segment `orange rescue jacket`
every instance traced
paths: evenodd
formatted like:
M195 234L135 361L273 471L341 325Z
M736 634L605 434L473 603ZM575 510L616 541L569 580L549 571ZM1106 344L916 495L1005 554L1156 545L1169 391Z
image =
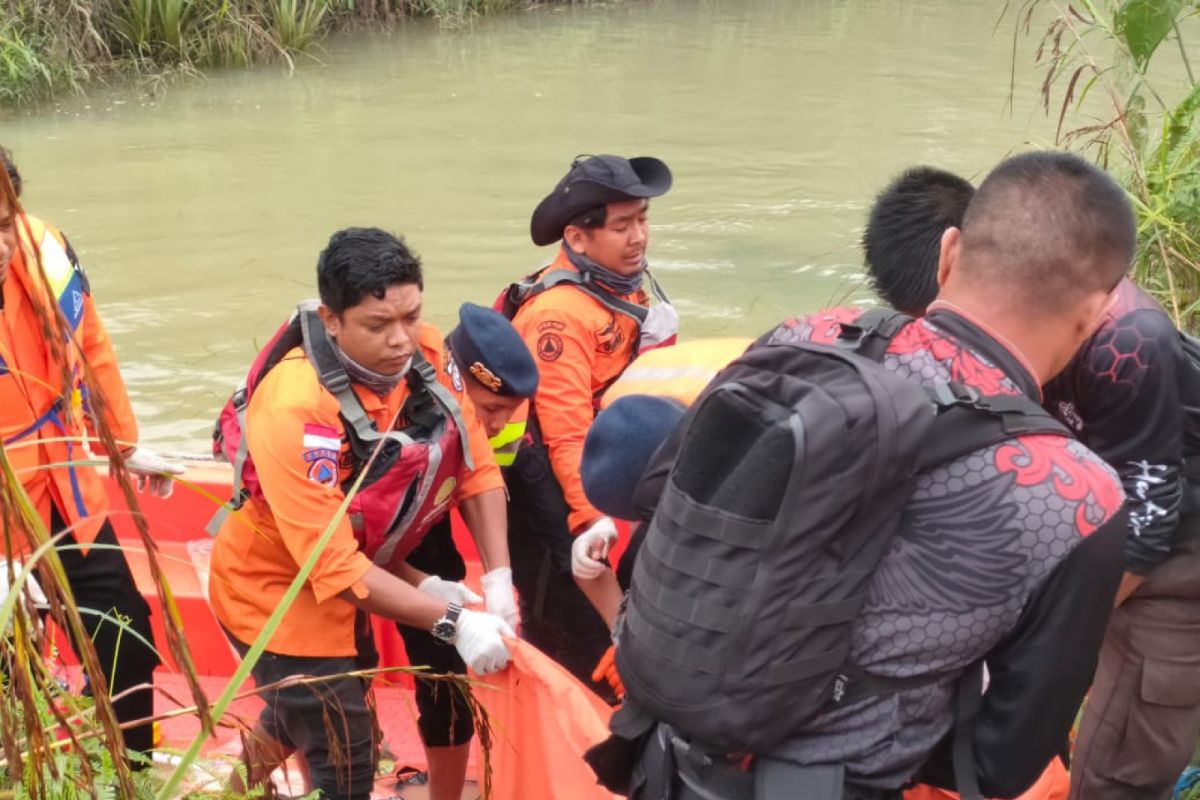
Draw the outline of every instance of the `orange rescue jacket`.
M605 307L600 301L568 284L553 287L525 301L513 318L513 324L533 354L539 370L539 383L533 406L542 438L547 446L553 470L571 510L567 524L575 533L603 515L586 500L579 474L584 439L598 409L600 398L632 361L637 352L640 331L636 320ZM545 269L577 271L561 248L555 260ZM650 302L645 290L620 298L646 307Z
M90 466L72 465L90 457L86 441L96 435L88 386L83 386L80 353L87 359L104 400L108 425L119 444L133 446L137 440L137 426L113 347L96 309L83 270L68 253L68 245L61 233L35 218L21 215L16 221L19 245L2 288L4 303L0 316L0 441L24 488L48 526L52 502L81 544L93 542L109 509L102 477ZM53 302L58 304L70 328L56 357L46 338L38 307L53 315ZM43 269L37 269L39 251Z

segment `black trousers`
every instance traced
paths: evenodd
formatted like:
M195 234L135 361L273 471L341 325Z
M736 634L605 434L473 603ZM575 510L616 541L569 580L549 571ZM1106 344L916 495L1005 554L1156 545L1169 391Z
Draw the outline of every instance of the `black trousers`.
M415 700L418 712L418 729L424 744L429 747L442 747L468 744L474 734L474 726L469 705L460 690L446 681L426 680L416 677ZM453 542L450 517L446 516L433 527L407 560L409 564L424 572L452 581L461 581L466 575L465 563ZM415 666L426 666L434 674L466 674L466 666L455 648L436 639L430 631L398 624L397 629L404 642L409 662Z
M261 692L265 705L258 720L266 733L282 745L299 751L304 757L312 786L322 800L370 800L378 764L380 735L368 679L344 675L351 672L375 668L379 662L367 613L359 611L355 618L356 657L299 657L264 651L250 672L259 689L297 677L326 678L320 682L279 686ZM242 658L250 648L225 631Z
M71 589L113 695L142 684L147 686L115 701L113 705L118 721L124 723L147 718L153 715L153 693L149 686L160 660L156 652L141 641L134 633L153 645L154 639L150 621L150 608L138 590L123 552L108 547L92 548L84 555L69 532L60 542L58 553ZM153 727L148 724L123 731L125 742L129 750L146 753L153 747ZM119 544L110 521L106 520L94 543L109 546ZM59 532L68 527L56 507L52 508L50 526L51 532ZM123 622L124 626L97 616L98 612ZM72 638L73 649L79 654L79 643Z
M518 592L524 638L563 666L582 682L610 702L615 701L609 688L591 681L591 674L598 661L611 644L611 635L605 622L574 581L570 568L571 547L574 540L568 526L569 508L552 470L546 446L532 443L520 449L512 466L503 470L510 496L508 508L509 550L515 586Z

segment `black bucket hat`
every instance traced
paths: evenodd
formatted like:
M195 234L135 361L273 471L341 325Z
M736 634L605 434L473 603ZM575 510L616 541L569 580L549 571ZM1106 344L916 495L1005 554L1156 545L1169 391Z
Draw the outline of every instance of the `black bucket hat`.
M552 192L539 203L531 216L531 236L535 245L545 246L561 239L565 227L572 218L594 207L617 201L656 197L664 194L672 187L671 171L663 161L652 157L634 157L629 159L613 155L578 156L569 170Z

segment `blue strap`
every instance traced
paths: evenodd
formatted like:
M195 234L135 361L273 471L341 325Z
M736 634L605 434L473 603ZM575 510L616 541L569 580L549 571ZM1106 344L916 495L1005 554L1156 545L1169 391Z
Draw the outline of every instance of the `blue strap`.
M4 444L9 445L19 441L35 433L48 423L52 422L61 429L64 429L59 414L64 400L60 397L50 408L35 420L29 427L17 434L5 440Z
M6 446L17 442L35 433L48 424L53 424L62 434L66 435L66 427L60 415L64 399L60 398L31 425L23 431L4 441ZM88 517L88 512L82 495L82 491L75 466L70 463L74 460L74 443L67 440L67 467L72 493L72 497L80 517Z

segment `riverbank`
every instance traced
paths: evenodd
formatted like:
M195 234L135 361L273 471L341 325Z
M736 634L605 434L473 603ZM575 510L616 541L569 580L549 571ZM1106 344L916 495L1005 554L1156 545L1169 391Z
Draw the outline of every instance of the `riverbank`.
M0 7L0 106L23 106L64 94L85 92L89 86L127 76L155 80L217 68L242 67L275 62L291 63L319 51L321 42L332 33L350 28L379 28L393 25L408 17L433 17L448 25L462 25L475 16L528 9L543 5L571 5L589 0L12 0Z

